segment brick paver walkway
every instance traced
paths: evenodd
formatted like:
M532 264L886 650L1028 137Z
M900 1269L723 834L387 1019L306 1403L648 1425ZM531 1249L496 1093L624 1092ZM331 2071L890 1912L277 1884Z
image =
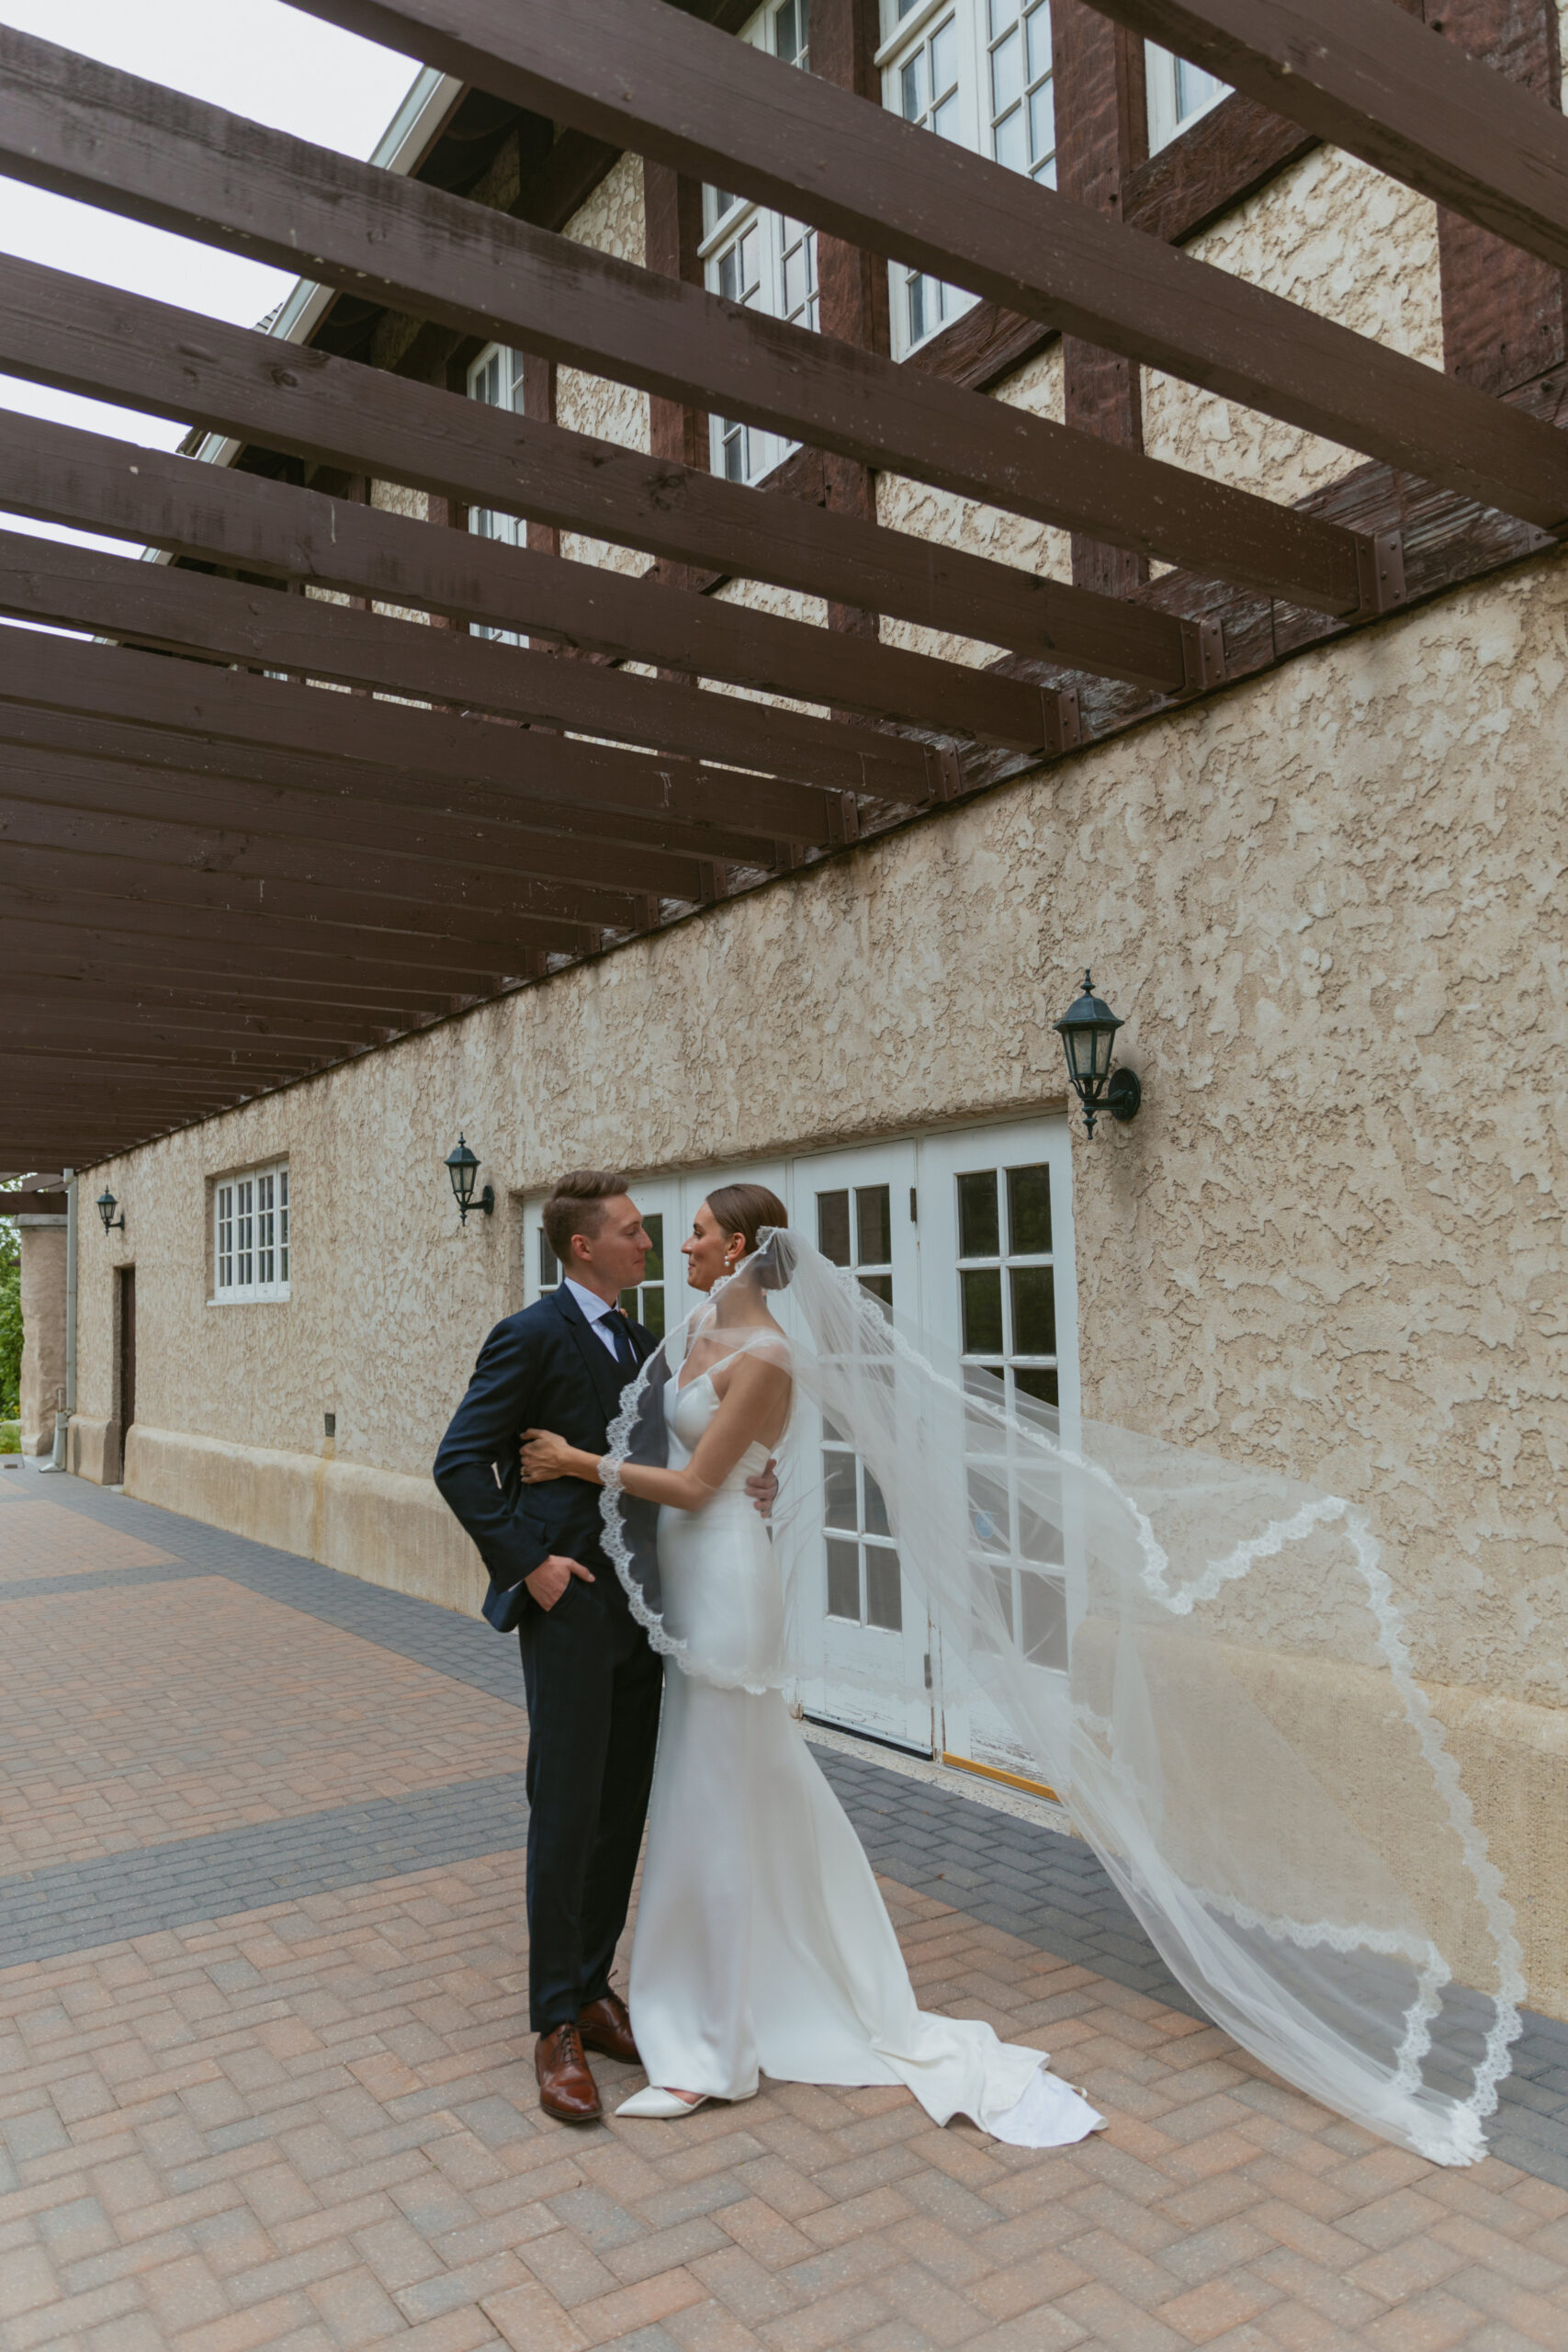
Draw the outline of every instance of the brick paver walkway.
M1325 2352L1362 2344L1387 2352L1512 2352L1568 2346L1568 2184L1554 2103L1568 2033L1535 2020L1508 2145L1525 2160L1445 2173L1392 2149L1285 2089L1179 1999L1080 1845L852 1758L823 1756L877 1864L922 1997L1046 2049L1112 2119L1107 2134L1047 2155L998 2148L964 2124L936 2132L905 2093L767 2086L756 2100L679 2122L561 2130L538 2114L524 2011L520 1678L511 1647L462 1620L32 1468L0 1478L0 2336L5 2352L81 2346L96 2352L319 2352L381 2344L443 2352L491 2344L557 2352L611 2343L640 2352L809 2352L1114 2346L1114 2352ZM640 2078L596 2061L611 2101Z

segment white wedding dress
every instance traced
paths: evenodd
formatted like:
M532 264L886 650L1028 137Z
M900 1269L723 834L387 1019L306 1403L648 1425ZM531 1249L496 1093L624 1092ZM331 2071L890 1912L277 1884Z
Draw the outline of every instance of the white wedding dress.
M987 2024L919 2012L894 1930L860 1842L770 1678L783 1641L781 1578L765 1526L743 1491L746 1479L766 1465L766 1449L755 1444L701 1511L660 1510L657 1543L665 1626L704 1662L701 1673L666 1657L663 1710L628 1990L632 2021L650 2084L734 2100L752 2096L763 2073L780 2080L836 2086L907 2085L937 2124L965 2114L998 2139L1030 2148L1067 2144L1100 2127L1104 2119L1044 2066L1042 2052L1001 2042ZM664 1387L670 1466L685 1467L719 1401L710 1375Z

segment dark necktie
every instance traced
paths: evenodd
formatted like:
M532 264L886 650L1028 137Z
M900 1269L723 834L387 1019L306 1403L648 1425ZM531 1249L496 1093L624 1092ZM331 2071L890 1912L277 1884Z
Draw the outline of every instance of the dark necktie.
M619 1308L613 1308L602 1320L602 1328L610 1338L616 1361L623 1372L629 1373L636 1369L637 1357L626 1319Z

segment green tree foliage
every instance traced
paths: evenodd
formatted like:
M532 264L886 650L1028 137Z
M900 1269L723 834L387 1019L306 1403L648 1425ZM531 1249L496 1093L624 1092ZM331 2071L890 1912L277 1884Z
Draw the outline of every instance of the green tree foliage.
M17 1227L10 1219L0 1219L0 1419L12 1419L18 1413L23 1333L21 1309L19 1238Z

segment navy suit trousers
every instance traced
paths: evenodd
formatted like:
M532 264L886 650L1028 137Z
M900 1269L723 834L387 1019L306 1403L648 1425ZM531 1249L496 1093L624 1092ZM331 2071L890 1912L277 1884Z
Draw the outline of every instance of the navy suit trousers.
M526 1865L531 2029L547 2033L607 1991L615 1948L626 1922L653 1772L663 1668L634 1619L613 1567L596 1549L582 1561L595 1575L592 1586L574 1577L552 1610L530 1607L518 1630L531 1730L525 1778L530 1809Z

